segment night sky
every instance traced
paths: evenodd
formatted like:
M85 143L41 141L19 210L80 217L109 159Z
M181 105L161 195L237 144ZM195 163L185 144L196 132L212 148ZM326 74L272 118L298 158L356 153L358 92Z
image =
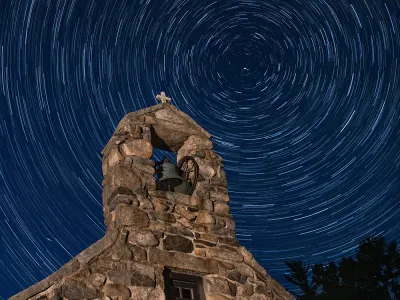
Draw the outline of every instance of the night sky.
M367 236L383 235L387 240L400 240L400 3L395 0L270 0L266 1L242 0L131 0L78 1L74 0L0 0L0 299L5 299L46 277L104 235L101 193L101 151L124 114L157 104L155 96L164 89L174 105L187 114L213 135L214 149L224 158L229 190L231 210L236 222L237 238L269 273L286 287L284 260L299 258L309 263L323 263L351 255L358 243Z

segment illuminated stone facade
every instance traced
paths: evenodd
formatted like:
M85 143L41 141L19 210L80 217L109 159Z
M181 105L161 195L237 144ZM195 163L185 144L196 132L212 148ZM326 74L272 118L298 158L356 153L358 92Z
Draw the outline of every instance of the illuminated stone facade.
M193 293L189 297L202 300L215 300L236 299L241 300L294 299L288 292L269 276L253 257L236 239L234 218L230 214L228 190L222 159L212 148L211 135L185 114L169 103L163 103L125 115L103 151L103 200L105 224L107 228L105 236L46 279L10 298L14 300L105 299L165 300L168 293ZM199 167L199 180L192 195L155 190L155 162L150 160L154 148L176 152L178 160L186 155L194 157Z

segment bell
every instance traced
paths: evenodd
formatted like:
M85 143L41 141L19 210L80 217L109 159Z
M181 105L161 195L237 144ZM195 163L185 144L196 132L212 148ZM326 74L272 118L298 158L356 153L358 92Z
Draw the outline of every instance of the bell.
M190 193L191 187L188 181L186 180L178 174L177 167L173 164L168 162L168 159L165 158L160 168L159 174L159 178L156 184L156 188L157 190L177 192L189 195Z

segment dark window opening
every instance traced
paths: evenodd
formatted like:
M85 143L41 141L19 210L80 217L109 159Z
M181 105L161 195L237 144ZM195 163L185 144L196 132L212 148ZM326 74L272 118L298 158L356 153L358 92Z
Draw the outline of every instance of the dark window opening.
M203 300L204 296L202 292L202 279L200 276L196 276L187 274L171 272L166 266L164 269L164 274L165 290L166 300Z

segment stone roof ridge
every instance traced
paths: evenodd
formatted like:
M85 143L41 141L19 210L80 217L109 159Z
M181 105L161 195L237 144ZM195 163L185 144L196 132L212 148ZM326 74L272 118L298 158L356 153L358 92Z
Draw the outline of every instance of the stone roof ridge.
M118 235L118 230L111 230L104 236L99 240L81 252L68 262L59 269L47 277L37 283L33 285L13 296L8 299L11 300L25 300L30 298L48 289L55 284L59 282L63 279L67 277L71 276L78 272L86 266L91 259L97 257L116 242Z
M121 127L130 122L135 123L142 117L154 113L158 111L167 110L173 114L179 119L186 123L190 126L196 131L204 136L209 139L213 136L202 127L198 124L188 115L173 105L168 103L161 103L156 105L148 107L132 112L127 113L120 121L113 135L117 134ZM113 140L109 140L108 144L102 149L102 155L104 152L112 141ZM176 123L170 120L169 120L170 123Z
M59 269L46 278L13 296L8 300L26 300L36 296L48 290L61 281L76 274L89 265L91 261L99 256L117 242L120 231L122 235L123 233L118 229L108 231L105 236L80 253ZM244 257L243 263L249 267L257 274L255 278L260 281L265 283L271 290L275 294L285 296L285 299L295 299L292 295L270 276L262 266L258 264L258 263L253 256L245 247L238 244L239 253ZM259 293L264 293L268 294L268 291L261 287Z
M180 110L175 106L171 104L167 103L161 103L156 105L148 107L132 112L128 113L124 118L128 118L131 119L135 118L164 109L168 109L172 112L176 114L182 119L187 122L202 133L208 137L206 138L211 138L212 135L209 133L192 119L189 115Z

